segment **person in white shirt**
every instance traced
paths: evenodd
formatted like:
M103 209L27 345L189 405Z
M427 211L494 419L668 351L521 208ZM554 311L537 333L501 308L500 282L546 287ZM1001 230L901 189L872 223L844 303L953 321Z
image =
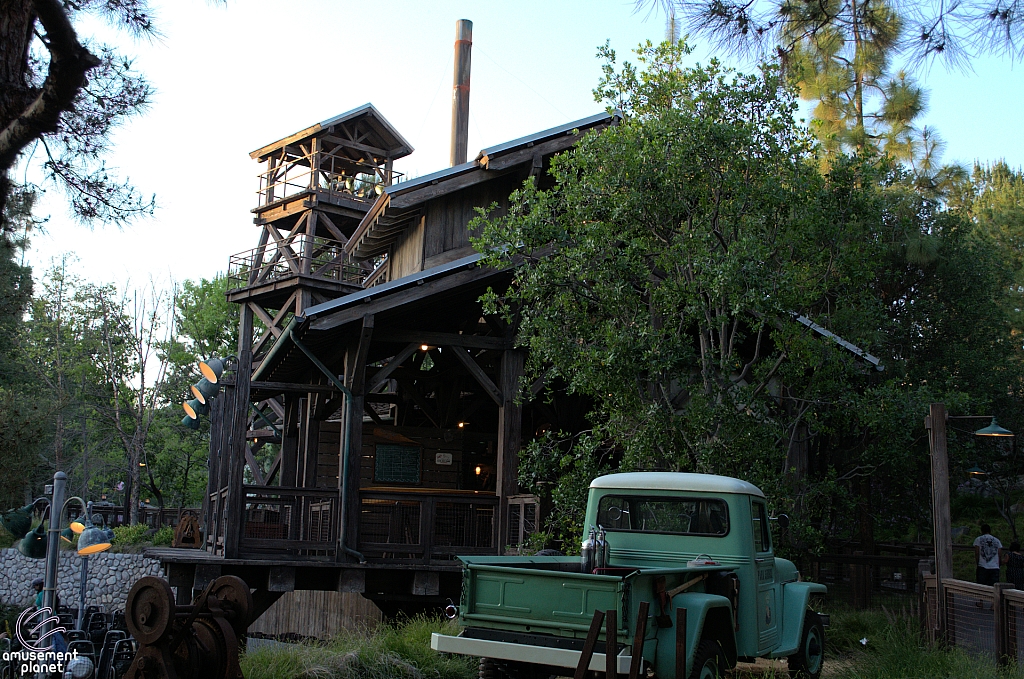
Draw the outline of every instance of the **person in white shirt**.
M991 527L987 524L981 524L982 535L976 538L973 544L977 560L976 579L979 584L992 585L1000 581L1000 553L1003 547L999 539L991 535Z

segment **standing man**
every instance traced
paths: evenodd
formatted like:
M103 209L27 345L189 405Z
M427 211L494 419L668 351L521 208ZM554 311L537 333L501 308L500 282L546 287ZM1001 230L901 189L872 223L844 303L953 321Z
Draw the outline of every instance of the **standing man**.
M979 584L986 585L993 585L1000 580L1000 552L1003 546L997 538L991 535L991 530L989 524L981 524L980 528L982 533L973 543L977 561L976 579Z

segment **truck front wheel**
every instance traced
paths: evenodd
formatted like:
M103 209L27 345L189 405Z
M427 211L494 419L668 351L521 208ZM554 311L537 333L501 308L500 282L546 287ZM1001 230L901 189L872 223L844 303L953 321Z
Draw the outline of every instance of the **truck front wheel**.
M819 679L824 662L825 644L824 628L818 614L812 611L806 611L800 643L797 653L788 657L788 665L791 677L798 679Z
M697 648L691 673L689 679L717 679L724 676L725 671L721 649L718 643L706 639L701 641Z

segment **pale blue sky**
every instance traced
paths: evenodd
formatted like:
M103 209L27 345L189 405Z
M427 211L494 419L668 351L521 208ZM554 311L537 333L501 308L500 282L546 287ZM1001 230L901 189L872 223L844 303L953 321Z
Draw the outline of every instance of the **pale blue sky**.
M152 109L118 131L116 151L107 163L132 179L143 192L157 194L157 215L122 230L104 226L90 230L71 221L53 189L42 207L51 216L46 235L36 235L29 257L39 275L51 259L66 251L77 254L79 273L92 280L144 285L151 276L157 280L209 277L226 268L229 255L255 247L258 233L249 210L255 205L258 165L247 156L250 151L314 123L371 101L417 150L397 168L414 176L429 173L447 165L454 24L461 17L474 21L471 95L470 158L481 148L601 111L590 92L601 75L595 49L608 38L622 57L643 39L661 40L664 33L664 17L634 12L633 2L606 0L589 2L556 0L391 2L231 0L225 5L192 0L158 3L159 41L132 44L123 36L117 38L157 90ZM1020 68L996 57L977 60L974 74L951 74L938 67L918 76L932 94L927 121L949 142L944 161L1006 160L1013 166L1024 165L1024 146L1018 121L1024 100ZM710 53L698 44L693 59L706 62ZM83 36L103 28L83 25Z

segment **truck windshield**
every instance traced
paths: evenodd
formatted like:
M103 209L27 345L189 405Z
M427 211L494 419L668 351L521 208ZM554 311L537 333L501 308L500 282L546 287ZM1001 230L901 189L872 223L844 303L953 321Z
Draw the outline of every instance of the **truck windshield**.
M599 501L597 522L608 531L621 531L711 536L725 536L729 531L729 520L727 504L722 500L702 498L684 498L607 495Z

